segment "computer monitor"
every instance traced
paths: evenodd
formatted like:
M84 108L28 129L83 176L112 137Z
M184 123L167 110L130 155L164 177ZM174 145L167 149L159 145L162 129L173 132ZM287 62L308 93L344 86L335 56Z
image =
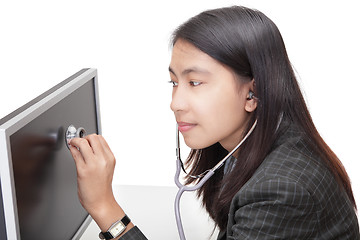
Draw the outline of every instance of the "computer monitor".
M58 240L79 239L92 219L79 203L77 192L77 177L75 164L66 143L66 132L69 126L73 125L77 128L83 127L87 133L101 133L97 77L97 69L83 69L0 120L0 240L6 240L60 239Z

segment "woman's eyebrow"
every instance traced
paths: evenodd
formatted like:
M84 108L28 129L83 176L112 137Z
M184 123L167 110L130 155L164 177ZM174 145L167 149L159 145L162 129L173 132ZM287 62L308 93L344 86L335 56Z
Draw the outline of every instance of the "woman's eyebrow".
M170 66L169 65L168 71L169 69L169 72L176 76L175 72L174 72Z
M195 72L193 73L209 74L210 72L208 70L197 67L193 67L185 69L181 72L182 77L183 76L186 75L190 73L191 73ZM173 69L169 66L169 72L170 72L176 76L176 75Z

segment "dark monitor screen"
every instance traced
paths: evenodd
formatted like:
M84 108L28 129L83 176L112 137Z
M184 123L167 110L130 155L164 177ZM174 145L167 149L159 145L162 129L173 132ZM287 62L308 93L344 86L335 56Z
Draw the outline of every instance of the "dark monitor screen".
M5 138L0 144L1 151L8 152L1 155L1 164L6 170L1 170L1 181L3 216L1 221L5 222L0 234L5 234L8 238L4 238L0 235L0 239L56 239L62 240L79 238L90 218L88 214L82 207L78 199L76 167L66 144L65 132L70 125L77 127L83 127L87 133L100 133L100 125L97 86L97 74L95 69L84 69L47 92L10 116L0 120L0 130L5 129L0 137Z

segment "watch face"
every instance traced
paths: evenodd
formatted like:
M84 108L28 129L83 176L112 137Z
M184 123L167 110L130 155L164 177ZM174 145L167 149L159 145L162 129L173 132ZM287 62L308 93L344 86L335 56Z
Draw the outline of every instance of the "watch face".
M125 230L126 226L120 221L110 229L109 230L109 231L114 238L116 237Z

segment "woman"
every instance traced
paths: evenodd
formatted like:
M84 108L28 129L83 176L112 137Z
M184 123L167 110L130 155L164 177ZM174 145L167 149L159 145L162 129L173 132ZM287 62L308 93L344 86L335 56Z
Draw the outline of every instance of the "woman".
M201 188L198 193L210 215L220 230L219 239L360 239L358 223L355 211L356 206L349 179L345 170L340 161L322 139L314 126L289 61L282 38L275 24L261 12L242 7L230 7L203 12L182 25L174 32L172 57L169 69L173 91L171 107L186 144L192 149L187 164L189 175L198 175L211 168L238 144L256 120L257 124L250 136L225 164ZM84 207L97 223L103 232L107 231L112 224L125 216L123 209L117 204L112 193L111 187L115 158L102 136L91 135L83 139L73 139L71 151L76 163L78 172L79 198ZM130 222L120 235L120 239L146 239L142 232ZM198 181L188 175L187 184Z

